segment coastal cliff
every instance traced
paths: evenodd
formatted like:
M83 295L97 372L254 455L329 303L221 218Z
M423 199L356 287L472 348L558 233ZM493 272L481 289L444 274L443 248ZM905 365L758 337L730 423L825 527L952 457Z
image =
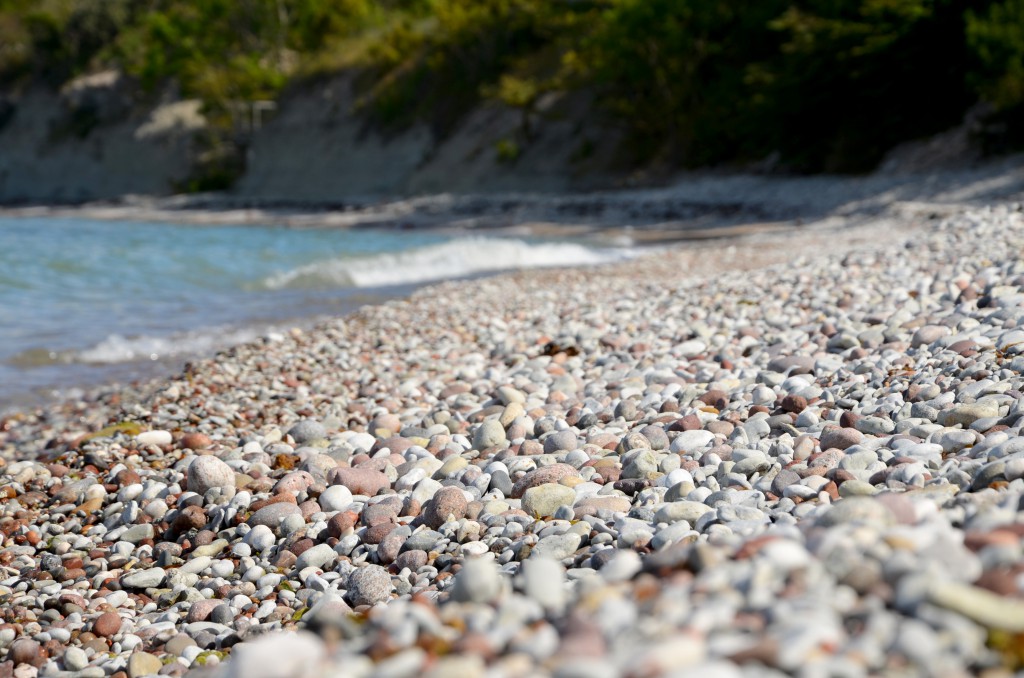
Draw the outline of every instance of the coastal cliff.
M536 124L527 138L522 132L521 112L489 102L472 111L454 133L439 138L423 123L393 134L377 130L357 110L350 77L341 76L290 92L264 111L245 104L232 139L236 164L229 194L240 198L324 202L379 195L405 195L445 191L468 192L559 191L614 187L630 182L629 173L615 166L615 132L589 119L580 95L552 95L538 107ZM209 128L198 101L167 98L142 102L116 72L76 80L58 91L35 88L20 95L5 97L0 123L0 203L71 203L115 199L132 194L163 196L185 191L202 172Z

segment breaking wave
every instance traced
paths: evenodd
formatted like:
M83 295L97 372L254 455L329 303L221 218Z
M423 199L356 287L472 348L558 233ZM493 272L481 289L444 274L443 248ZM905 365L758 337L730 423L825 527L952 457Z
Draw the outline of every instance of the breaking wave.
M574 243L530 243L520 240L476 237L455 239L441 244L403 251L373 255L361 258L345 257L319 261L268 277L262 283L267 289L342 287L380 287L423 283L499 271L551 267L564 267L601 264L630 258L633 254L623 249L597 249Z

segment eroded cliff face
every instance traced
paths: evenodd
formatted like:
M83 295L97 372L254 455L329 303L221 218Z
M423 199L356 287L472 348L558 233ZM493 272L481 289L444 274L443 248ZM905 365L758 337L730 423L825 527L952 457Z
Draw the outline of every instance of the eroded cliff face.
M59 92L35 88L19 95L5 97L7 113L0 122L0 202L75 202L114 198L129 194L168 195L190 174L194 153L193 135L205 125L197 102L177 101L144 107L137 104L129 84L112 71L72 81Z
M276 115L252 138L246 171L234 190L240 195L328 200L344 196L399 195L445 192L561 191L611 186L623 178L609 169L614 165L615 134L587 118L587 102L580 97L550 97L539 105L526 129L521 111L495 105L483 105L466 116L453 134L439 140L424 123L396 133L374 129L364 116L353 114L356 102L348 78L340 77L313 90L300 91L284 99Z
M350 78L343 76L283 96L275 111L265 111L241 133L245 156L244 169L229 192L241 198L328 201L380 195L403 195L449 191L458 192L561 191L612 186L622 181L622 175L608 170L614 163L615 135L588 119L586 101L552 96L537 107L527 133L521 112L489 104L466 115L455 133L439 140L424 123L396 132L376 129L356 111ZM130 194L163 196L181 190L196 173L205 121L198 102L169 99L158 105L143 105L117 73L103 73L74 81L57 93L37 88L16 96L8 95L0 111L0 202L77 202L118 198Z

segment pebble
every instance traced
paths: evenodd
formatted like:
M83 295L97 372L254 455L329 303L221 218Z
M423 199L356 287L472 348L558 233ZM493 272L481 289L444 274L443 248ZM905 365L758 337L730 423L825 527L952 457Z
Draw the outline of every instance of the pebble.
M307 419L297 423L290 428L287 433L298 445L303 445L327 438L327 432L324 426L320 423L316 421Z
M819 525L832 526L848 523L860 523L870 525L881 525L892 524L894 517L886 506L872 498L856 496L850 496L830 506L817 521Z
M159 658L151 654L144 652L135 652L130 657L128 663L128 672L129 678L139 678L143 676L156 675L161 669L164 666Z
M940 416L940 423L944 426L960 426L967 428L980 419L993 418L999 416L999 408L997 403L993 401L985 401L974 403L956 405L942 412Z
M70 671L80 671L84 669L88 666L89 662L87 654L80 647L71 646L66 649L62 657L65 668Z
M557 561L561 561L573 555L579 547L582 540L580 535L572 533L566 533L546 536L540 539L532 550L531 557L546 557Z
M214 488L226 488L235 486L235 479L234 472L226 463L214 456L206 455L196 457L188 468L188 489L201 495Z
M308 567L324 568L337 558L337 554L332 547L326 544L319 544L305 550L298 558L295 565L296 569L300 571Z
M267 527L273 530L278 528L283 520L289 516L294 515L301 515L301 510L294 504L283 502L263 507L251 515L246 523L254 528L261 526Z
M42 652L39 643L28 638L19 638L12 643L8 652L8 657L13 663L15 667L29 665L37 667L41 664Z
M265 635L250 643L244 643L232 652L232 660L226 666L225 678L268 678L272 676L287 676L291 678L314 678L322 674L322 665L327 653L322 641L312 633L304 632L292 633L278 632Z
M95 635L108 638L118 633L121 629L122 625L122 621L120 617L116 612L108 611L100 615L93 624L92 631Z
M554 483L547 483L528 488L522 498L522 507L528 514L543 517L549 517L554 515L558 509L564 506L572 506L576 497L576 493L572 488Z
M501 445L507 442L505 431L497 419L487 419L480 424L475 431L473 437L473 445L474 449L482 450Z
M141 433L136 436L136 443L145 446L161 446L170 445L173 439L170 432L163 430L151 430Z
M440 489L426 505L423 510L422 515L424 523L435 530L450 519L459 520L465 517L468 506L466 498L462 490L456 487L445 487Z
M822 450L833 449L845 450L859 443L863 440L863 434L855 428L841 427L831 427L824 430L821 435L820 440L820 445Z
M1024 366L1021 300L1024 214L1005 206L972 210L948 208L949 217L751 235L752 240L690 245L593 271L528 271L435 286L339 320L231 350L154 389L98 387L38 411L0 416L0 520L4 533L0 677L181 675L189 670L225 675L558 675L883 675L891 673L970 675L1017 661L1011 639L1020 632L1020 512L1024 504ZM82 438L128 417L149 433Z
M457 602L485 604L491 602L501 593L502 585L501 578L495 565L491 560L477 559L470 559L465 562L461 570L455 577L450 596L452 600Z
M525 595L538 603L547 610L556 614L561 614L567 602L567 597L565 587L565 568L556 560L540 556L534 556L524 563L520 574L521 584L521 589Z
M670 446L671 451L678 454L690 454L704 449L710 445L715 439L715 434L709 431L701 430L690 430L679 433L673 440Z
M391 482L384 473L368 468L339 468L329 470L327 480L333 485L341 485L348 489L351 493L369 496L373 496L383 489L390 487Z
M1024 608L1019 599L1013 599L998 595L981 588L951 581L934 582L929 591L928 596L930 601L942 607L959 613L989 629L996 629L1019 634L1024 632Z
M365 605L373 605L386 601L390 598L393 587L390 575L384 568L376 565L368 565L358 569L350 575L347 583L349 603L354 606Z
M133 571L121 577L121 582L122 586L132 589L142 589L158 587L166 579L166 573L164 569L160 568L151 568L137 571Z
M328 512L345 510L352 503L353 499L351 491L346 487L342 485L334 485L325 489L318 498L318 502L323 511Z

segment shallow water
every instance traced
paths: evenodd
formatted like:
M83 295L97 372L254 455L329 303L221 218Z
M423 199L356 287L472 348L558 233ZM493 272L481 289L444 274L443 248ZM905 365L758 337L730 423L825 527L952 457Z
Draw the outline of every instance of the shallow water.
M515 268L598 263L627 256L621 249L609 250L579 244L459 236L427 231L367 230L297 230L271 226L201 226L59 218L0 218L0 410L49 397L74 386L147 377L169 370L185 361L319 316L343 314L365 304L408 293L415 284Z

